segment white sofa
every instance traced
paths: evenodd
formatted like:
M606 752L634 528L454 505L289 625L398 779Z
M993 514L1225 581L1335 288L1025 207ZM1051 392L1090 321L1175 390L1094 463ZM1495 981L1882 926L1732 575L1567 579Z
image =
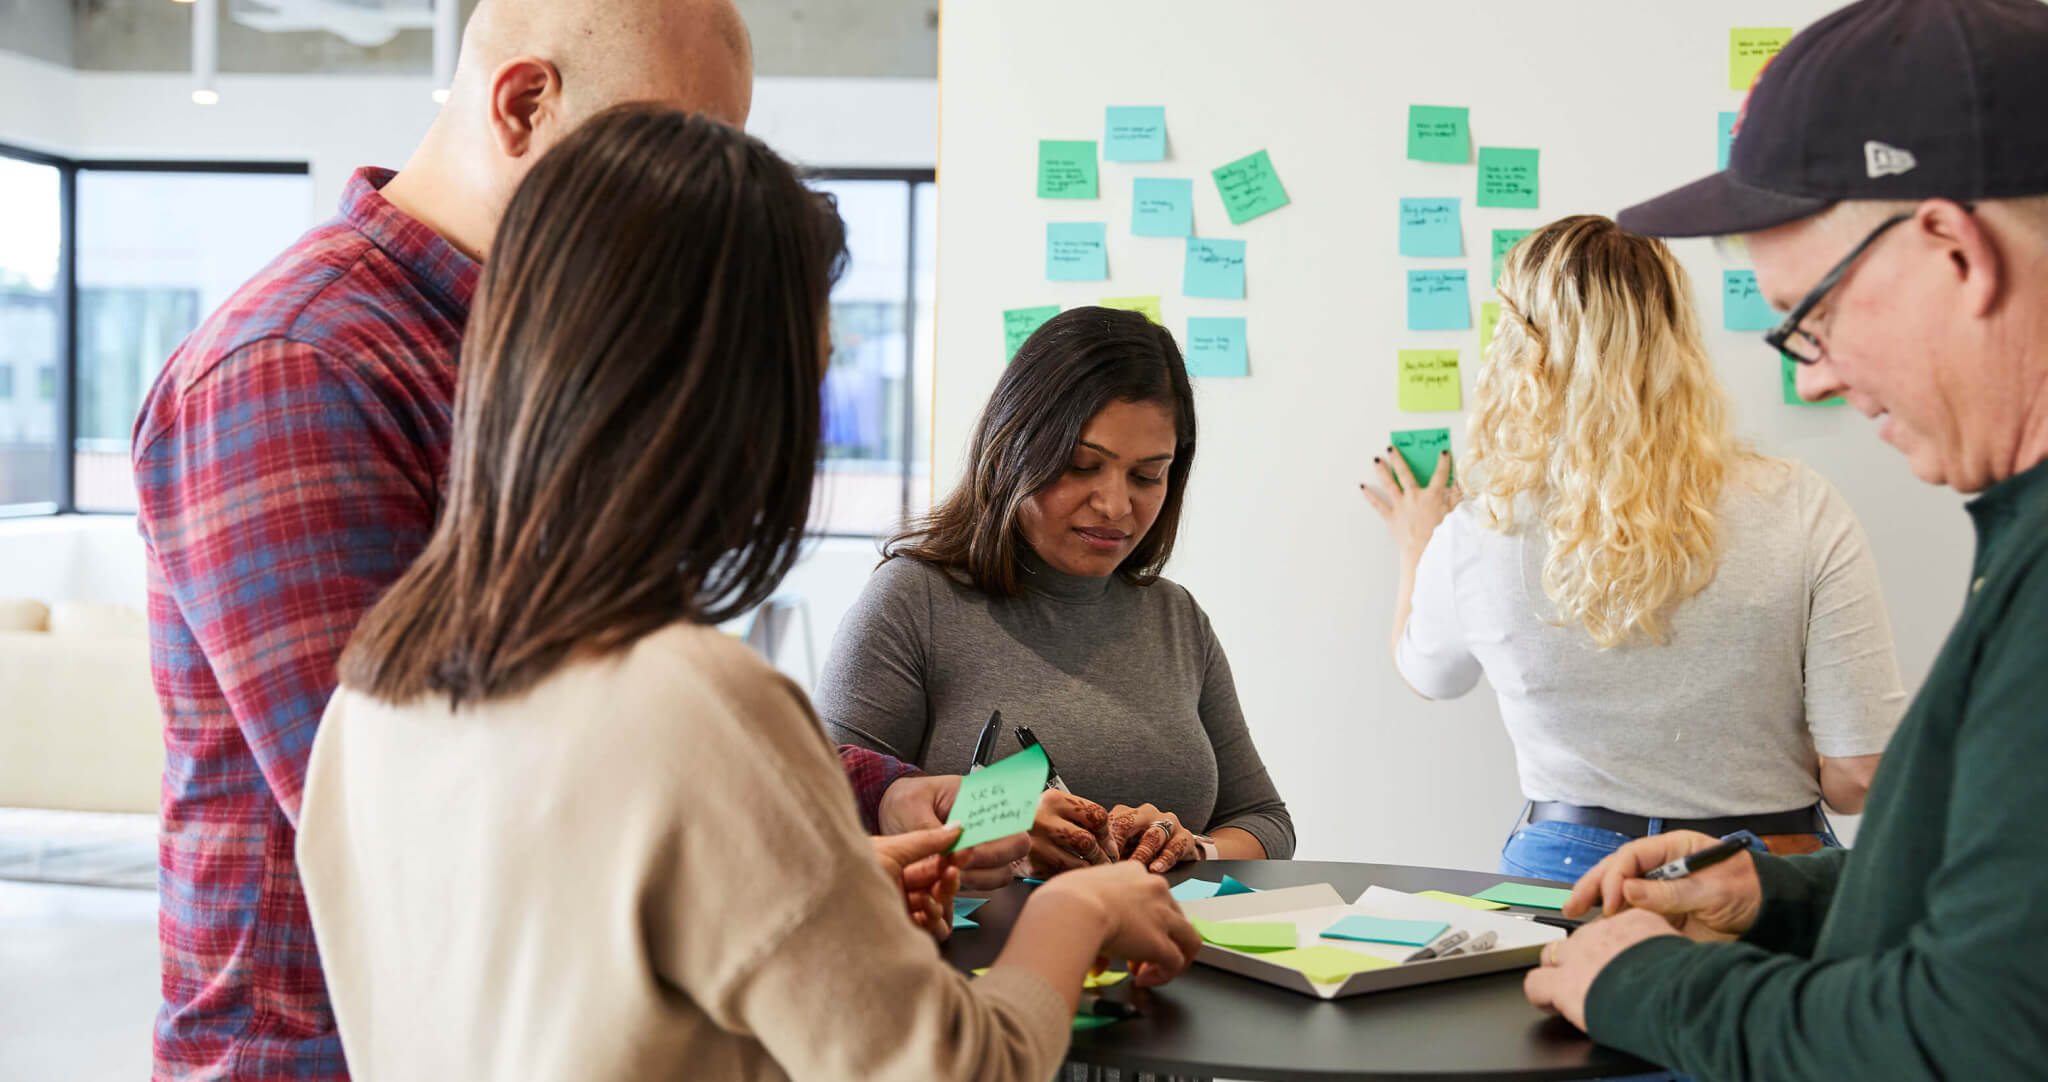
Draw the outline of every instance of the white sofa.
M151 680L146 616L136 608L98 602L43 602L0 599L0 807L156 814L164 759L160 712Z

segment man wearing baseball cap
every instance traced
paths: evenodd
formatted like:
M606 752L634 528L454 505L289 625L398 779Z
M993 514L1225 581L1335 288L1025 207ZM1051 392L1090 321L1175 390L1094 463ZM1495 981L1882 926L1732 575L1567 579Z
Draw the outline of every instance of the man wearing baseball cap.
M1607 915L1551 948L1525 984L1532 1002L1559 1011L1597 1039L1704 1080L1999 1079L2048 1077L2048 924L2035 909L2048 885L2048 464L2048 26L2042 0L1862 0L1801 31L1755 82L1725 171L1621 212L1623 227L1660 236L1745 235L1763 293L1787 317L1765 340L1799 363L1796 386L1809 401L1839 394L1870 418L1919 479L1967 492L1978 544L1962 614L1884 757L1855 850L1783 857L1742 854L1682 879L1645 880L1643 873L1715 842L1699 834L1665 834L1627 844L1578 882L1567 913L1602 904Z

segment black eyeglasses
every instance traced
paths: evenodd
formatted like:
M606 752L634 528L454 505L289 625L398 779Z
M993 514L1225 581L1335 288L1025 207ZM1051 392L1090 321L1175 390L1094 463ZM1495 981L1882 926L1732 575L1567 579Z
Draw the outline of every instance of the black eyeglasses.
M1798 326L1825 296L1837 285L1857 259L1888 229L1913 217L1916 211L1902 211L1884 220L1831 269L1795 307L1779 326L1765 335L1766 342L1785 356L1800 364L1816 364L1824 355L1824 349L1819 340Z

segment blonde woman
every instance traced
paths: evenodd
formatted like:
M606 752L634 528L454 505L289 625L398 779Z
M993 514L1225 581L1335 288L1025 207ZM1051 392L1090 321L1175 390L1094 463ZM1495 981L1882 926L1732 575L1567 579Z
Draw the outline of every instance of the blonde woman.
M1465 491L1448 481L1448 455L1424 487L1394 453L1375 459L1384 491L1364 487L1401 548L1402 572L1393 633L1394 660L1405 681L1429 700L1462 696L1485 674L1498 695L1528 805L1500 856L1503 873L1570 881L1631 838L1683 828L1720 836L1747 829L1773 852L1804 852L1835 844L1820 803L1847 814L1860 809L1877 761L1906 704L1875 566L1859 524L1840 494L1809 467L1751 453L1731 434L1728 403L1703 344L1686 276L1663 242L1627 232L1602 216L1572 216L1535 231L1508 256L1500 286L1502 318L1477 382Z

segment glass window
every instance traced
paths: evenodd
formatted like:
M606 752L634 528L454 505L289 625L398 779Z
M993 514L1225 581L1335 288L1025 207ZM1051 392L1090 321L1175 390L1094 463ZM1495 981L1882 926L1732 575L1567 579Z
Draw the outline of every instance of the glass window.
M935 356L934 351L937 253L937 184L926 181L915 186L914 203L915 266L916 270L913 318L912 434L909 461L908 514L921 515L929 509L933 494L931 471L933 390L935 385ZM953 479L941 479L950 486Z
M58 276L62 245L62 176L55 166L0 156L0 374L0 459L0 509L59 504L57 460L58 418L56 372L63 344Z

